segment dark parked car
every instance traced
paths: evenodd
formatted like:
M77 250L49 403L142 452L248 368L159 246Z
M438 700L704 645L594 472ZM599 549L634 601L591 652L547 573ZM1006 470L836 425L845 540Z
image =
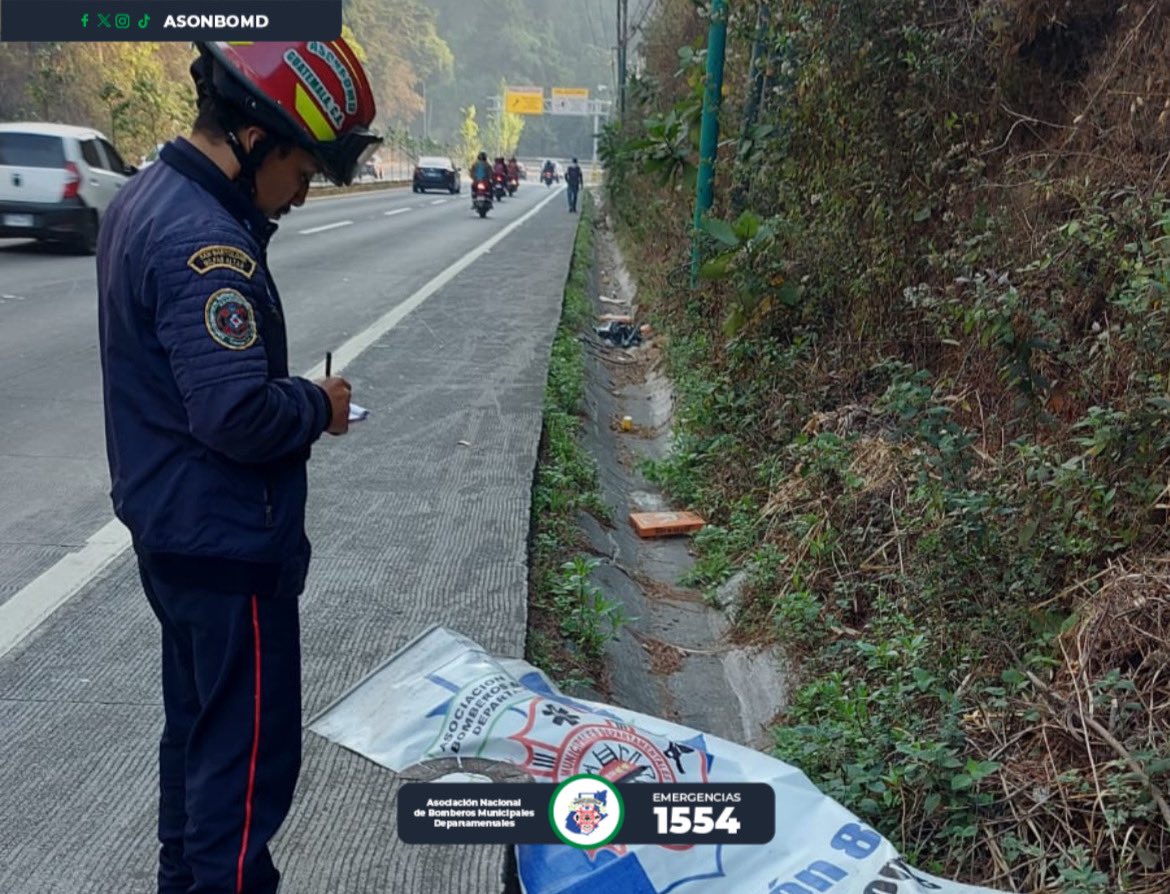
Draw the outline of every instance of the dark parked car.
M453 194L461 192L461 187L459 170L449 157L423 157L418 160L413 177L413 191L418 193L433 189L441 189Z

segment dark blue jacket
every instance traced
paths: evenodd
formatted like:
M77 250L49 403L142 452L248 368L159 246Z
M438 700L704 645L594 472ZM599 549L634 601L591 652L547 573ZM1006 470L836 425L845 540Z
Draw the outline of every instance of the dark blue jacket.
M275 227L211 161L185 140L164 147L160 160L125 185L103 219L98 251L99 319L107 445L115 513L131 531L138 554L174 571L175 577L230 587L275 587L301 589L310 554L304 523L309 447L329 425L330 407L324 391L306 379L289 376L286 333L280 299L266 267L266 247Z

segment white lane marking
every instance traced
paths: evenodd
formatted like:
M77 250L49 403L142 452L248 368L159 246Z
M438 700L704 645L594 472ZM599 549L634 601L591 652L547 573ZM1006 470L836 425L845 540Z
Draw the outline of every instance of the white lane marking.
M117 519L113 519L88 539L85 546L77 552L67 554L0 606L0 657L16 645L120 556L131 544L131 534Z
M511 233L538 213L551 201L561 195L561 189L552 192L523 216L509 224L478 247L471 250L460 259L436 276L408 298L384 315L365 330L355 335L332 352L332 369L334 373L340 372L363 352L396 326L404 318L481 257L487 253ZM319 362L306 374L306 378L317 378L323 375L324 362Z
M405 208L400 208L385 212L385 216L394 216L400 214L409 212L413 210L410 206Z
M112 519L88 539L85 547L62 558L0 606L0 658L18 644L132 546L130 533L118 520ZM390 331L411 312L524 223L560 194L560 189L554 191L522 217L510 224L437 275L404 301L333 352L333 371L340 372L366 349ZM317 378L323 375L323 361L304 374L305 378Z
M431 206L445 204L449 199L438 199L430 202Z
M336 229L352 225L354 221L342 221L340 222L299 231L300 235L310 235Z

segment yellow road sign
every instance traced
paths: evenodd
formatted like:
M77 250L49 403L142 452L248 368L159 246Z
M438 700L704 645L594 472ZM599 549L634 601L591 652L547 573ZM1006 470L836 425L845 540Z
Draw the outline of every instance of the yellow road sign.
M537 87L508 87L505 92L505 100L504 107L507 112L524 115L543 115L543 88Z

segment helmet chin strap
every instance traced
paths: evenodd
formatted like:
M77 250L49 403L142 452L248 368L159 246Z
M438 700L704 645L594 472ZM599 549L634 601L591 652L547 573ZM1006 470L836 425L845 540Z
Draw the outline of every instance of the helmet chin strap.
M256 190L255 177L256 173L266 157L277 146L277 141L267 134L253 145L250 151L245 151L236 134L227 127L223 127L227 135L227 141L240 167L240 171L235 181L239 187L250 199L254 199Z

